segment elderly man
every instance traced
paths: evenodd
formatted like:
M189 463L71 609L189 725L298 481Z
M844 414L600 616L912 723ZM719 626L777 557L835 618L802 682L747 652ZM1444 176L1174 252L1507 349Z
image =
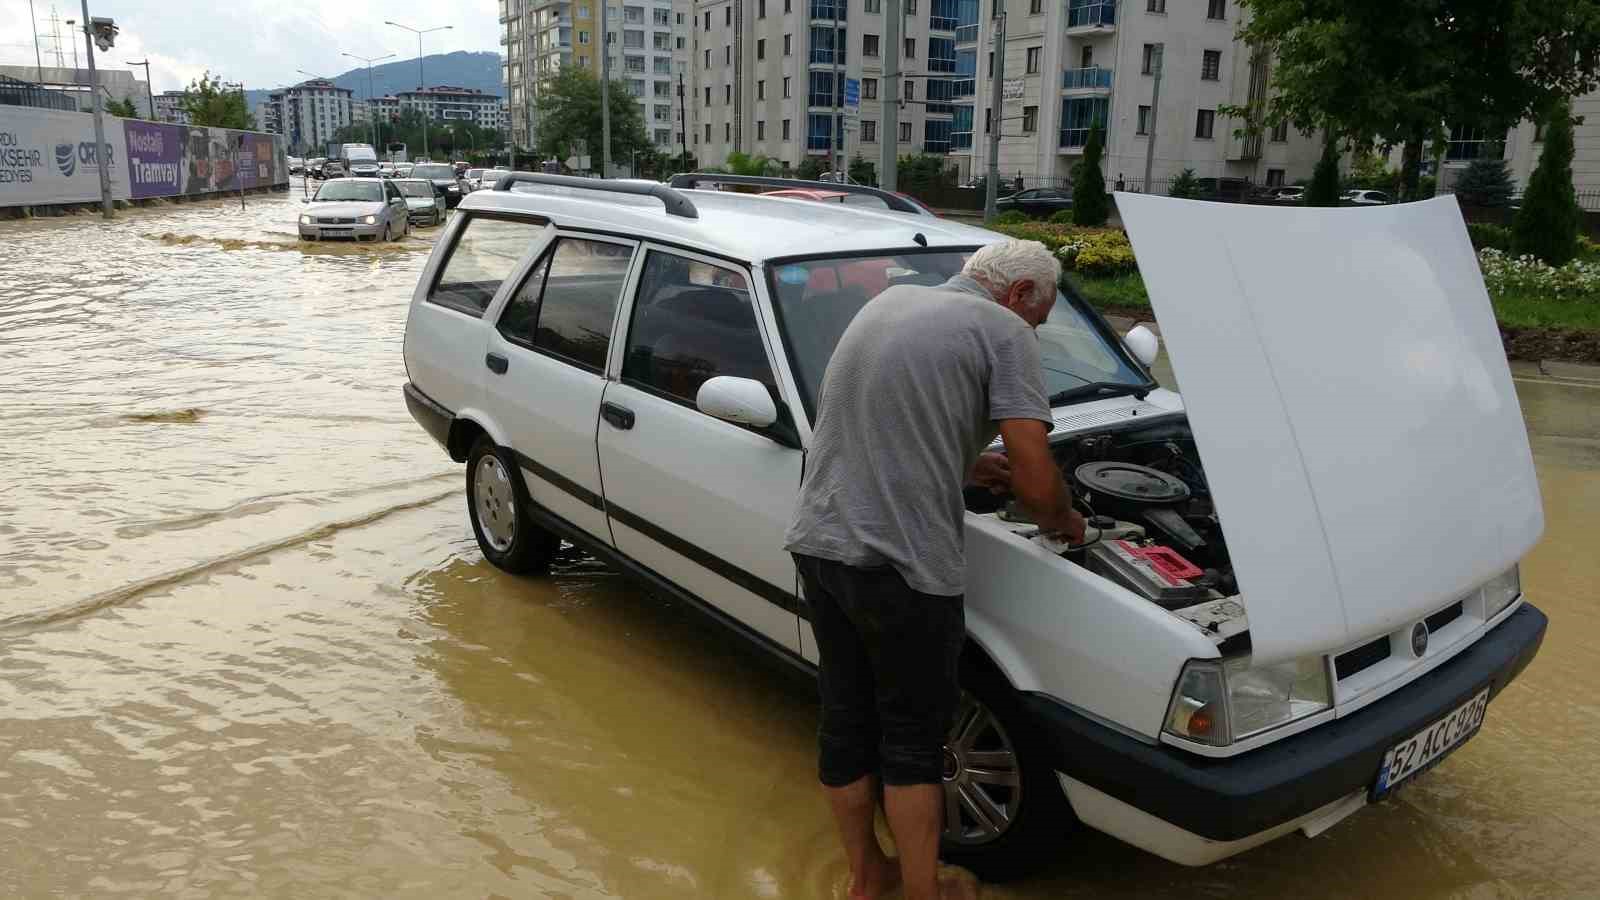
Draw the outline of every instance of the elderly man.
M907 900L939 898L937 866L943 804L942 748L959 696L957 668L965 633L962 599L964 591L963 486L966 481L1013 493L1042 527L1081 542L1084 524L1046 445L1052 422L1034 329L1046 319L1055 299L1060 264L1039 242L1005 241L978 249L959 274L939 287L893 286L865 305L841 338L826 370L804 481L786 547L796 558L820 655L821 716L819 773L849 859L852 900L876 898L902 880ZM887 818L899 853L898 871L883 853L872 830L880 778ZM980 453L999 429L1006 455Z

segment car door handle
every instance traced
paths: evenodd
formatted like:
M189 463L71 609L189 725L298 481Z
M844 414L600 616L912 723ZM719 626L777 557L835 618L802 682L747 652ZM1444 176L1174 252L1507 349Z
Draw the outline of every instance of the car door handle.
M497 374L504 374L508 369L508 360L505 356L495 353L488 353L485 358L485 364L489 369Z
M601 416L609 423L620 430L629 430L635 425L635 414L627 408L611 402L604 402L601 407Z

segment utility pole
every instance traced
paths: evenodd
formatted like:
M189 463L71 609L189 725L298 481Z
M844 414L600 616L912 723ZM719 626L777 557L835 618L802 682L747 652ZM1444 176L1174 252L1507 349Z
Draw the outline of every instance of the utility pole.
M41 83L44 81L42 73L42 58L39 47L39 41L37 29L37 20L34 9L32 0L29 0L29 15L32 28L33 41L36 57L36 78ZM87 14L85 14L87 23Z
M842 126L840 105L842 100L843 87L839 63L842 50L838 13L840 4L847 0L830 0L832 16L832 85L830 133L832 137L829 156L833 177L837 179L841 171L839 162L842 151ZM891 48L890 53L898 52Z
M342 51L341 55L364 62L367 69L369 86L368 97L368 116L371 129L374 152L376 153L378 148L378 137L377 112L374 106L374 94L372 70L372 63L394 57L397 54L391 53L379 57L368 58ZM420 36L419 38L419 57L420 55ZM420 60L419 62L419 75L420 73Z
M452 29L454 26L447 25L421 30L387 19L384 23L414 33L417 37L418 44L419 92L424 91L426 87L423 58L422 35L433 32ZM424 104L422 119L423 157L427 159L430 155L428 144L427 126L428 114Z
M64 19L69 28L69 42L72 47L74 64L73 68L74 72L73 78L75 84L77 80L77 73L79 66L76 39L70 36L76 21L73 19Z
M87 0L82 0L82 6L86 44L87 63L90 79L94 129L96 141L95 160L99 176L103 217L108 221L113 218L113 204L110 187L103 116L103 106L95 65L93 39L93 21L89 15ZM108 30L114 28L106 19Z
M679 102L679 131L681 155L680 165L686 169L688 159L686 137L687 122L686 118L684 76L680 70L678 77L677 95Z
M1164 43L1159 43L1153 46L1152 72L1153 78L1152 100L1150 109L1143 183L1141 189L1145 193L1150 193L1154 155L1157 131L1156 126L1159 108L1159 99L1164 57Z
M609 178L611 171L611 133L609 99L609 79L610 35L608 21L609 0L600 0L600 29L602 33L601 93L602 147L601 178Z
M151 79L148 58L144 61L131 61L125 64L131 67L136 66L143 66L146 73L147 99L149 106L148 111L152 121L156 119L155 109L153 102L153 89L151 83Z
M993 222L997 213L996 205L999 174L998 154L1002 125L1001 107L1002 103L1002 83L1004 75L1006 28L1006 12L1000 11L995 17L993 54L994 62L991 78L991 91L989 120L988 161L985 194L985 222Z
M882 115L882 132L879 136L880 150L878 179L880 188L893 192L897 187L898 144L898 123L900 98L903 87L900 71L899 47L902 42L901 31L903 12L902 0L884 0L885 38L892 51L885 59L883 75L885 83L880 91Z

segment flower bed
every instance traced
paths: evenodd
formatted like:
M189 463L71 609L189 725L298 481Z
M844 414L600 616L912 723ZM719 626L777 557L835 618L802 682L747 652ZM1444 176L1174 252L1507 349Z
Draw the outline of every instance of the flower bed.
M1091 277L1108 277L1137 272L1137 265L1131 245L1125 233L1118 229L1090 228L1054 223L1031 222L1012 225L995 225L992 229L1019 239L1040 241L1062 261L1064 271Z
M1492 247L1486 247L1477 253L1486 288L1492 296L1512 293L1537 293L1559 298L1574 298L1586 296L1600 301L1600 263L1575 260L1559 267L1553 267L1530 255L1512 256Z

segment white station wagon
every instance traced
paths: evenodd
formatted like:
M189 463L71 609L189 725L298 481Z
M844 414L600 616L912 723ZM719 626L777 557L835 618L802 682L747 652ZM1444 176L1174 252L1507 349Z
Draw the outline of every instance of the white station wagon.
M1184 395L1161 388L1149 373L1157 341L1141 328L1121 340L1082 299L1062 294L1038 335L1056 423L1050 442L1101 539L1083 550L1056 546L1011 505L980 492L969 495L964 700L947 745L945 855L991 879L1013 877L1063 848L1076 821L1185 865L1207 864L1297 830L1312 837L1401 787L1477 732L1493 699L1538 652L1547 618L1522 599L1517 566L1544 526L1526 433L1475 260L1453 200L1344 211L1279 209L1118 196ZM835 343L859 309L890 284L940 284L995 233L930 217L893 195L846 184L828 188L876 195L886 210L693 188L732 176L679 176L673 187L517 173L515 182L466 197L422 274L405 328L406 402L415 419L465 468L468 511L484 556L508 572L540 572L563 539L693 606L793 667L813 672L817 654L784 535L798 491L821 379ZM810 183L752 178L766 187L815 187Z

